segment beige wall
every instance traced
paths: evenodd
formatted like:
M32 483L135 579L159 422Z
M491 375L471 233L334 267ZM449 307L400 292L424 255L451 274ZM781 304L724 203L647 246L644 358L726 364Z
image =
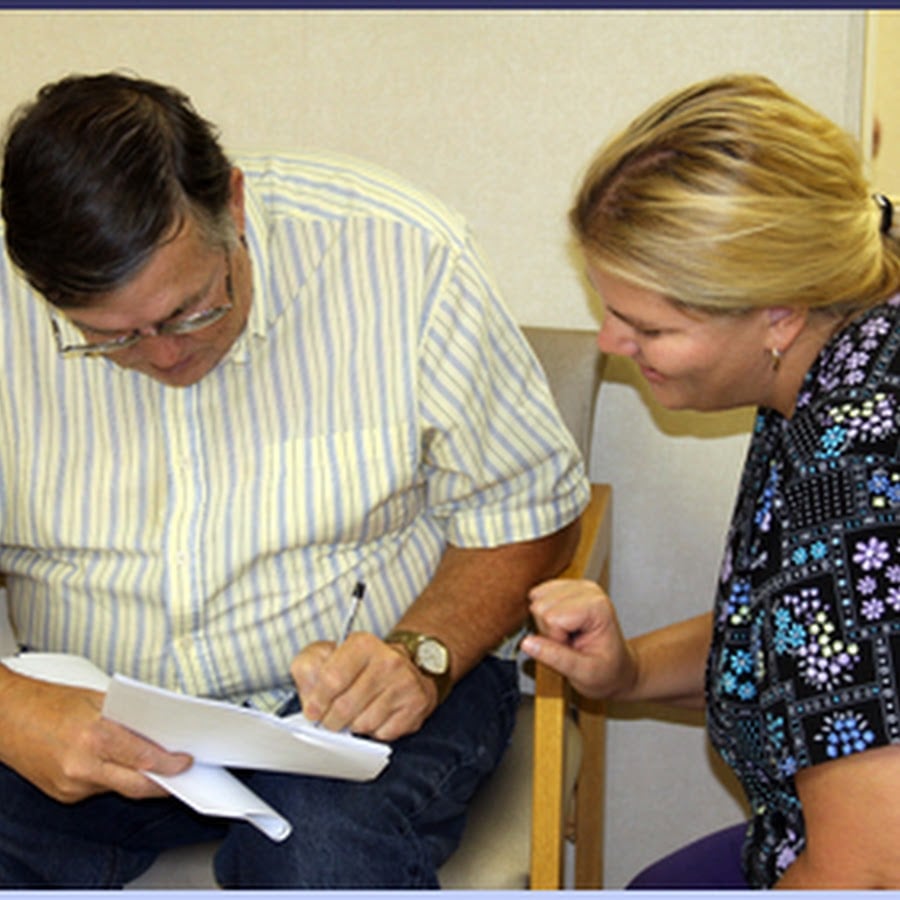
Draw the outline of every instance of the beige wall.
M868 139L877 119L879 124L880 140L877 153L872 161L871 178L876 189L893 196L900 206L900 82L897 77L897 62L900 49L900 12L892 10L870 13L867 91L865 109Z
M591 306L569 254L564 216L578 174L600 141L663 92L699 78L731 70L763 70L854 131L859 127L863 69L864 13L852 12L779 12L365 12L0 13L0 116L44 82L66 73L124 67L183 86L234 148L316 146L361 155L393 168L435 190L470 217L517 315L525 323L595 327ZM601 393L593 473L616 486L613 590L628 629L648 628L708 607L749 420L741 413L710 419L664 414L645 399L629 366L615 364ZM614 888L661 852L740 815L740 809L713 774L701 729L690 725L621 721L611 726L606 882Z
M471 219L515 308L532 324L566 321L592 328L593 321L576 274L567 257L564 214L578 173L604 135L670 86L729 68L764 68L846 123L855 125L858 86L846 70L852 47L851 14L630 13L228 12L56 12L0 12L0 52L6 76L0 81L0 116L44 82L68 72L122 67L183 86L207 115L222 126L224 139L232 148L322 146L368 157L391 167L436 190Z

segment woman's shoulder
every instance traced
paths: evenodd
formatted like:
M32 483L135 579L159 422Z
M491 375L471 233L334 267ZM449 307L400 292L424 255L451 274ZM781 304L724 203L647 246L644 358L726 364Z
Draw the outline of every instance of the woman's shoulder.
M884 382L900 382L900 294L884 303L856 316L835 334L825 346L805 379L797 405L798 410L816 403L827 403L834 399L842 399L870 395L881 388Z
M900 414L900 297L892 300L857 317L840 331L826 346L805 379L794 416L787 430L793 456L808 462L827 462L847 455L894 456L896 452Z

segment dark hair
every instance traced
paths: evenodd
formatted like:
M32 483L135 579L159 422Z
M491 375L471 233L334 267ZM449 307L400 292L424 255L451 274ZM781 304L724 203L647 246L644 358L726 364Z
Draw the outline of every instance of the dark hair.
M8 254L35 289L59 307L90 303L91 295L112 290L127 281L161 243L172 238L187 216L195 216L205 234L214 234L228 210L231 165L220 146L215 128L196 113L187 97L177 89L115 73L88 76L70 76L40 89L36 99L14 113L5 147L2 180L2 210Z

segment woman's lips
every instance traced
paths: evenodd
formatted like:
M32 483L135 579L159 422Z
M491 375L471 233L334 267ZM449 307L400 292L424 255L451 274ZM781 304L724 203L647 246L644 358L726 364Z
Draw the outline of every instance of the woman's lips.
M658 384L665 381L665 377L656 370L648 366L640 365L639 367L642 374L649 382Z

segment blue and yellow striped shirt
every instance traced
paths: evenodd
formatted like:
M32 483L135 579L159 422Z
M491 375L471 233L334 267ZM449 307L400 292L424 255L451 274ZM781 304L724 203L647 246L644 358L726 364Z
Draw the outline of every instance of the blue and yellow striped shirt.
M19 641L30 648L87 655L99 666L174 689L275 709L291 694L289 663L307 642L336 637L357 578L369 586L356 626L384 635L427 584L448 542L463 547L494 546L546 535L573 521L587 501L583 464L555 409L536 361L501 301L462 220L432 197L373 167L325 156L259 156L238 159L246 179L247 237L253 272L253 300L247 327L221 363L195 386L174 389L101 358L61 359L56 352L45 303L0 259L0 350L5 383L0 395L0 569L7 574L12 617Z

